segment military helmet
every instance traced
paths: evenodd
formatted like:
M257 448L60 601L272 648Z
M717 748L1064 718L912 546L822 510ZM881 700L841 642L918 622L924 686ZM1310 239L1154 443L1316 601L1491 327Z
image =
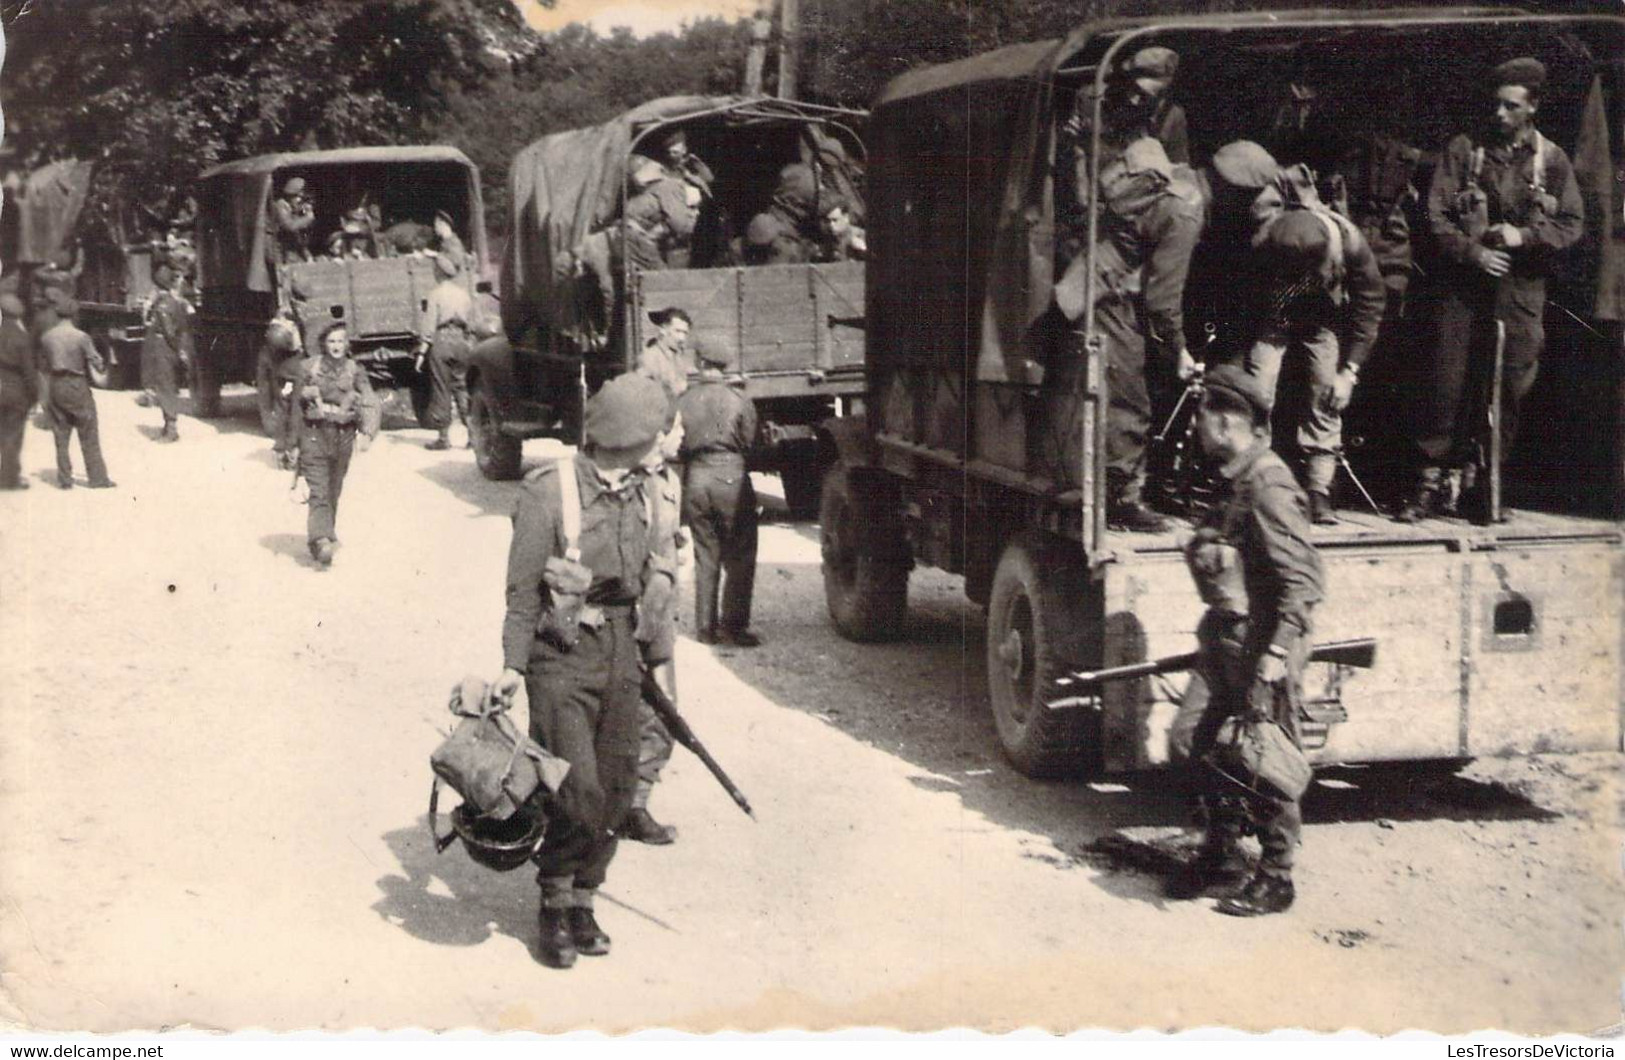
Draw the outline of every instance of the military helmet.
M450 816L453 830L475 862L495 871L504 872L518 868L527 862L541 843L546 824L545 815L521 809L503 822L484 816L466 802L453 810Z

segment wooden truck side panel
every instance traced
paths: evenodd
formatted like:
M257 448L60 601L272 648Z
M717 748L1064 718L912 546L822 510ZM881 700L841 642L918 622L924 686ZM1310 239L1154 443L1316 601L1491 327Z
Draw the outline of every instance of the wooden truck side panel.
M1306 700L1340 699L1348 719L1331 726L1324 746L1311 754L1318 763L1460 757L1621 748L1622 647L1625 637L1618 601L1625 596L1625 555L1616 543L1599 542L1460 552L1442 547L1323 549L1328 592L1315 617L1317 642L1375 635L1380 643L1372 670L1340 670L1312 663L1305 679ZM1178 552L1139 554L1103 568L1103 664L1109 666L1191 651L1203 609ZM1167 734L1186 675L1113 685L1102 698L1104 759L1108 771L1154 767L1168 762Z

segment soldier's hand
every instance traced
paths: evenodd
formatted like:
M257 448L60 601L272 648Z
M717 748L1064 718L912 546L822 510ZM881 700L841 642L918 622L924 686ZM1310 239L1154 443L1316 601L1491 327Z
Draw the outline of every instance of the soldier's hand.
M1195 360L1187 349L1182 347L1177 356L1177 374L1181 382L1187 382L1201 374L1201 365Z
M1332 411L1341 412L1347 408L1350 403L1357 380L1357 375L1344 368L1335 376L1328 398L1328 402Z
M499 678L493 683L492 694L494 698L506 702L511 703L523 685L523 675L518 671L511 668L505 668Z
M1510 271L1511 263L1510 255L1503 251L1493 250L1484 246L1474 246L1471 257L1473 264L1488 275L1499 278L1504 276Z
M1517 226L1506 223L1501 223L1492 227L1487 234L1493 237L1491 243L1507 249L1513 249L1523 246L1524 240L1521 231Z
M1287 679L1287 670L1285 657L1271 652L1267 652L1260 658L1257 669L1257 675L1260 682L1273 686L1281 683Z

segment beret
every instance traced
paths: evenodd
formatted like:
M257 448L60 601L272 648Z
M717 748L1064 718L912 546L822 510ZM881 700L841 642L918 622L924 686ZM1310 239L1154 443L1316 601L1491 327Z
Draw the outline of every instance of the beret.
M1327 228L1327 221L1309 209L1288 209L1270 223L1258 245L1279 264L1309 269L1317 267L1325 261L1330 248L1330 237Z
M1213 166L1218 175L1228 183L1236 187L1262 189L1277 176L1280 167L1270 153L1257 143L1246 140L1238 140L1223 146L1213 155Z
M811 167L801 163L794 163L783 168L780 173L776 197L783 197L810 203L817 197L818 187L815 175Z
M1238 397L1253 410L1257 419L1262 420L1268 417L1273 407L1274 394L1267 389L1260 378L1249 373L1240 364L1223 364L1208 370L1204 377L1204 385L1211 391L1222 391Z
M300 177L292 177L285 182L282 189L283 195L293 195L301 193L306 189L306 181Z
M670 400L662 385L640 374L633 372L618 376L604 385L586 404L585 436L588 444L600 449L621 450L647 449L666 428L669 415Z
M728 345L701 337L697 337L691 343L691 349L696 359L700 363L724 369L731 368L735 362L734 353Z
M1538 60L1531 57L1518 57L1506 61L1496 66L1492 72L1493 87L1512 85L1519 85L1538 92L1546 81L1546 67Z
M1172 79L1175 75L1179 61L1179 55L1171 49L1159 46L1153 46L1140 49L1123 65L1123 72L1129 77L1146 77L1160 79Z

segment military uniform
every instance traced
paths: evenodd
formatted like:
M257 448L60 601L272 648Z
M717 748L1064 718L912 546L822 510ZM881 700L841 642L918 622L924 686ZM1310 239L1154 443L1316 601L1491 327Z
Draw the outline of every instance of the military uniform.
M1321 206L1290 209L1274 219L1260 237L1258 275L1267 278L1261 331L1246 357L1247 369L1261 379L1265 392L1274 395L1284 359L1291 353L1303 357L1309 385L1300 389L1286 420L1295 424L1297 446L1304 455L1304 486L1311 495L1318 519L1331 519L1330 495L1342 446L1342 412L1333 396L1340 370L1356 376L1375 344L1387 296L1375 255L1354 223Z
M320 355L303 360L293 395L298 414L289 418L288 428L297 438L300 471L309 488L307 527L307 540L312 556L324 566L330 561L335 532L337 507L354 449L357 431L366 422L366 409L376 401L366 371L348 357L341 359Z
M636 611L640 600L663 578L669 601L676 559L656 534L655 507L641 472L633 471L618 486L604 476L592 457L578 454L573 460L545 466L528 476L517 505L507 570L503 649L506 668L523 674L530 707L530 733L541 745L571 763L570 773L549 805L546 836L534 858L541 890L542 955L546 963L568 967L580 945L589 953L607 952L608 942L592 920L592 902L617 848L613 829L632 807L639 751L639 703L644 649L637 638ZM595 452L606 437L619 441L616 450L641 438L644 454L669 416L669 400L655 383L629 374L610 381L587 405L587 437ZM567 552L560 475L574 475L580 520L575 556Z
M1100 223L1095 259L1097 285L1093 310L1096 330L1104 345L1110 402L1107 413L1107 465L1110 507L1117 512L1140 512L1145 473L1145 452L1151 424L1151 401L1147 378L1147 353L1152 351L1172 376L1184 345L1183 296L1191 259L1203 227L1201 194L1192 183L1177 177L1160 142L1143 136L1100 165ZM1057 285L1057 302L1068 319L1077 320L1089 307L1084 304L1087 256L1079 252ZM1077 200L1084 205L1091 201L1086 167L1080 160Z
M817 178L810 167L799 163L785 167L780 174L779 183L770 208L752 217L744 238L743 255L747 265L793 264L812 261L818 244L811 234L819 192Z
M25 437L28 411L38 401L38 378L34 358L34 343L21 316L21 302L9 295L4 298L6 306L0 309L0 386L0 489L26 488L20 476L20 452Z
M90 486L94 488L112 487L100 447L97 412L88 377L89 366L102 370L103 361L90 336L75 326L67 316L50 325L40 338L42 368L48 375L46 398L55 439L59 487L72 487L72 466L69 448L72 433L77 429Z
M679 397L688 389L689 383L690 360L679 350L669 349L658 337L648 341L639 356L638 371L643 375L659 383L675 398Z
M623 836L663 846L676 838L676 828L662 825L647 816L650 796L674 750L674 741L662 720L644 697L639 700L640 735L636 785L632 802L633 818L621 827ZM665 684L669 697L676 702L674 659L679 597L673 590L664 608L644 607L639 613L639 636L644 646L645 662ZM681 543L682 491L679 470L663 461L649 476L646 486L651 499L655 541L668 544L674 561Z
M455 279L455 269L447 271L450 258L441 258L436 261L437 274L443 278L430 292L420 319L419 338L427 347L432 386L428 417L430 425L440 432L434 448L445 448L454 409L458 419L466 426L468 420L467 360L471 347L473 304L469 291Z
M310 260L309 243L310 233L315 220L314 212L307 202L301 210L292 197L304 191L304 181L293 177L284 187L283 194L272 201L270 208L272 235L272 251L276 255L273 265Z
M1311 648L1313 608L1324 596L1322 565L1311 540L1306 501L1289 468L1261 436L1250 448L1234 456L1220 469L1221 499L1206 513L1186 549L1187 562L1208 610L1198 626L1199 660L1169 733L1173 761L1185 764L1205 811L1207 831L1198 863L1213 872L1235 874L1242 866L1237 845L1251 815L1262 845L1259 875L1289 882L1302 825L1298 802L1257 800L1249 807L1215 789L1199 760L1214 745L1221 725L1228 718L1256 709L1273 718L1297 743L1302 674ZM1234 365L1209 372L1208 385L1240 392L1264 416L1270 393ZM1267 653L1285 661L1285 684L1272 688L1257 679L1259 664Z
M749 631L758 539L757 500L748 474L747 457L756 440L757 418L752 401L727 384L720 372L709 367L677 402L685 429L680 454L684 467L682 498L684 517L693 534L696 570L696 637L711 643L722 637L740 642L755 640ZM718 617L719 582L723 584L720 626Z
M173 441L178 438L179 391L178 377L183 361L192 355L192 338L189 308L186 302L171 290L160 287L154 297L147 314L147 325L141 352L141 380L143 387L153 392L163 415L163 440Z

